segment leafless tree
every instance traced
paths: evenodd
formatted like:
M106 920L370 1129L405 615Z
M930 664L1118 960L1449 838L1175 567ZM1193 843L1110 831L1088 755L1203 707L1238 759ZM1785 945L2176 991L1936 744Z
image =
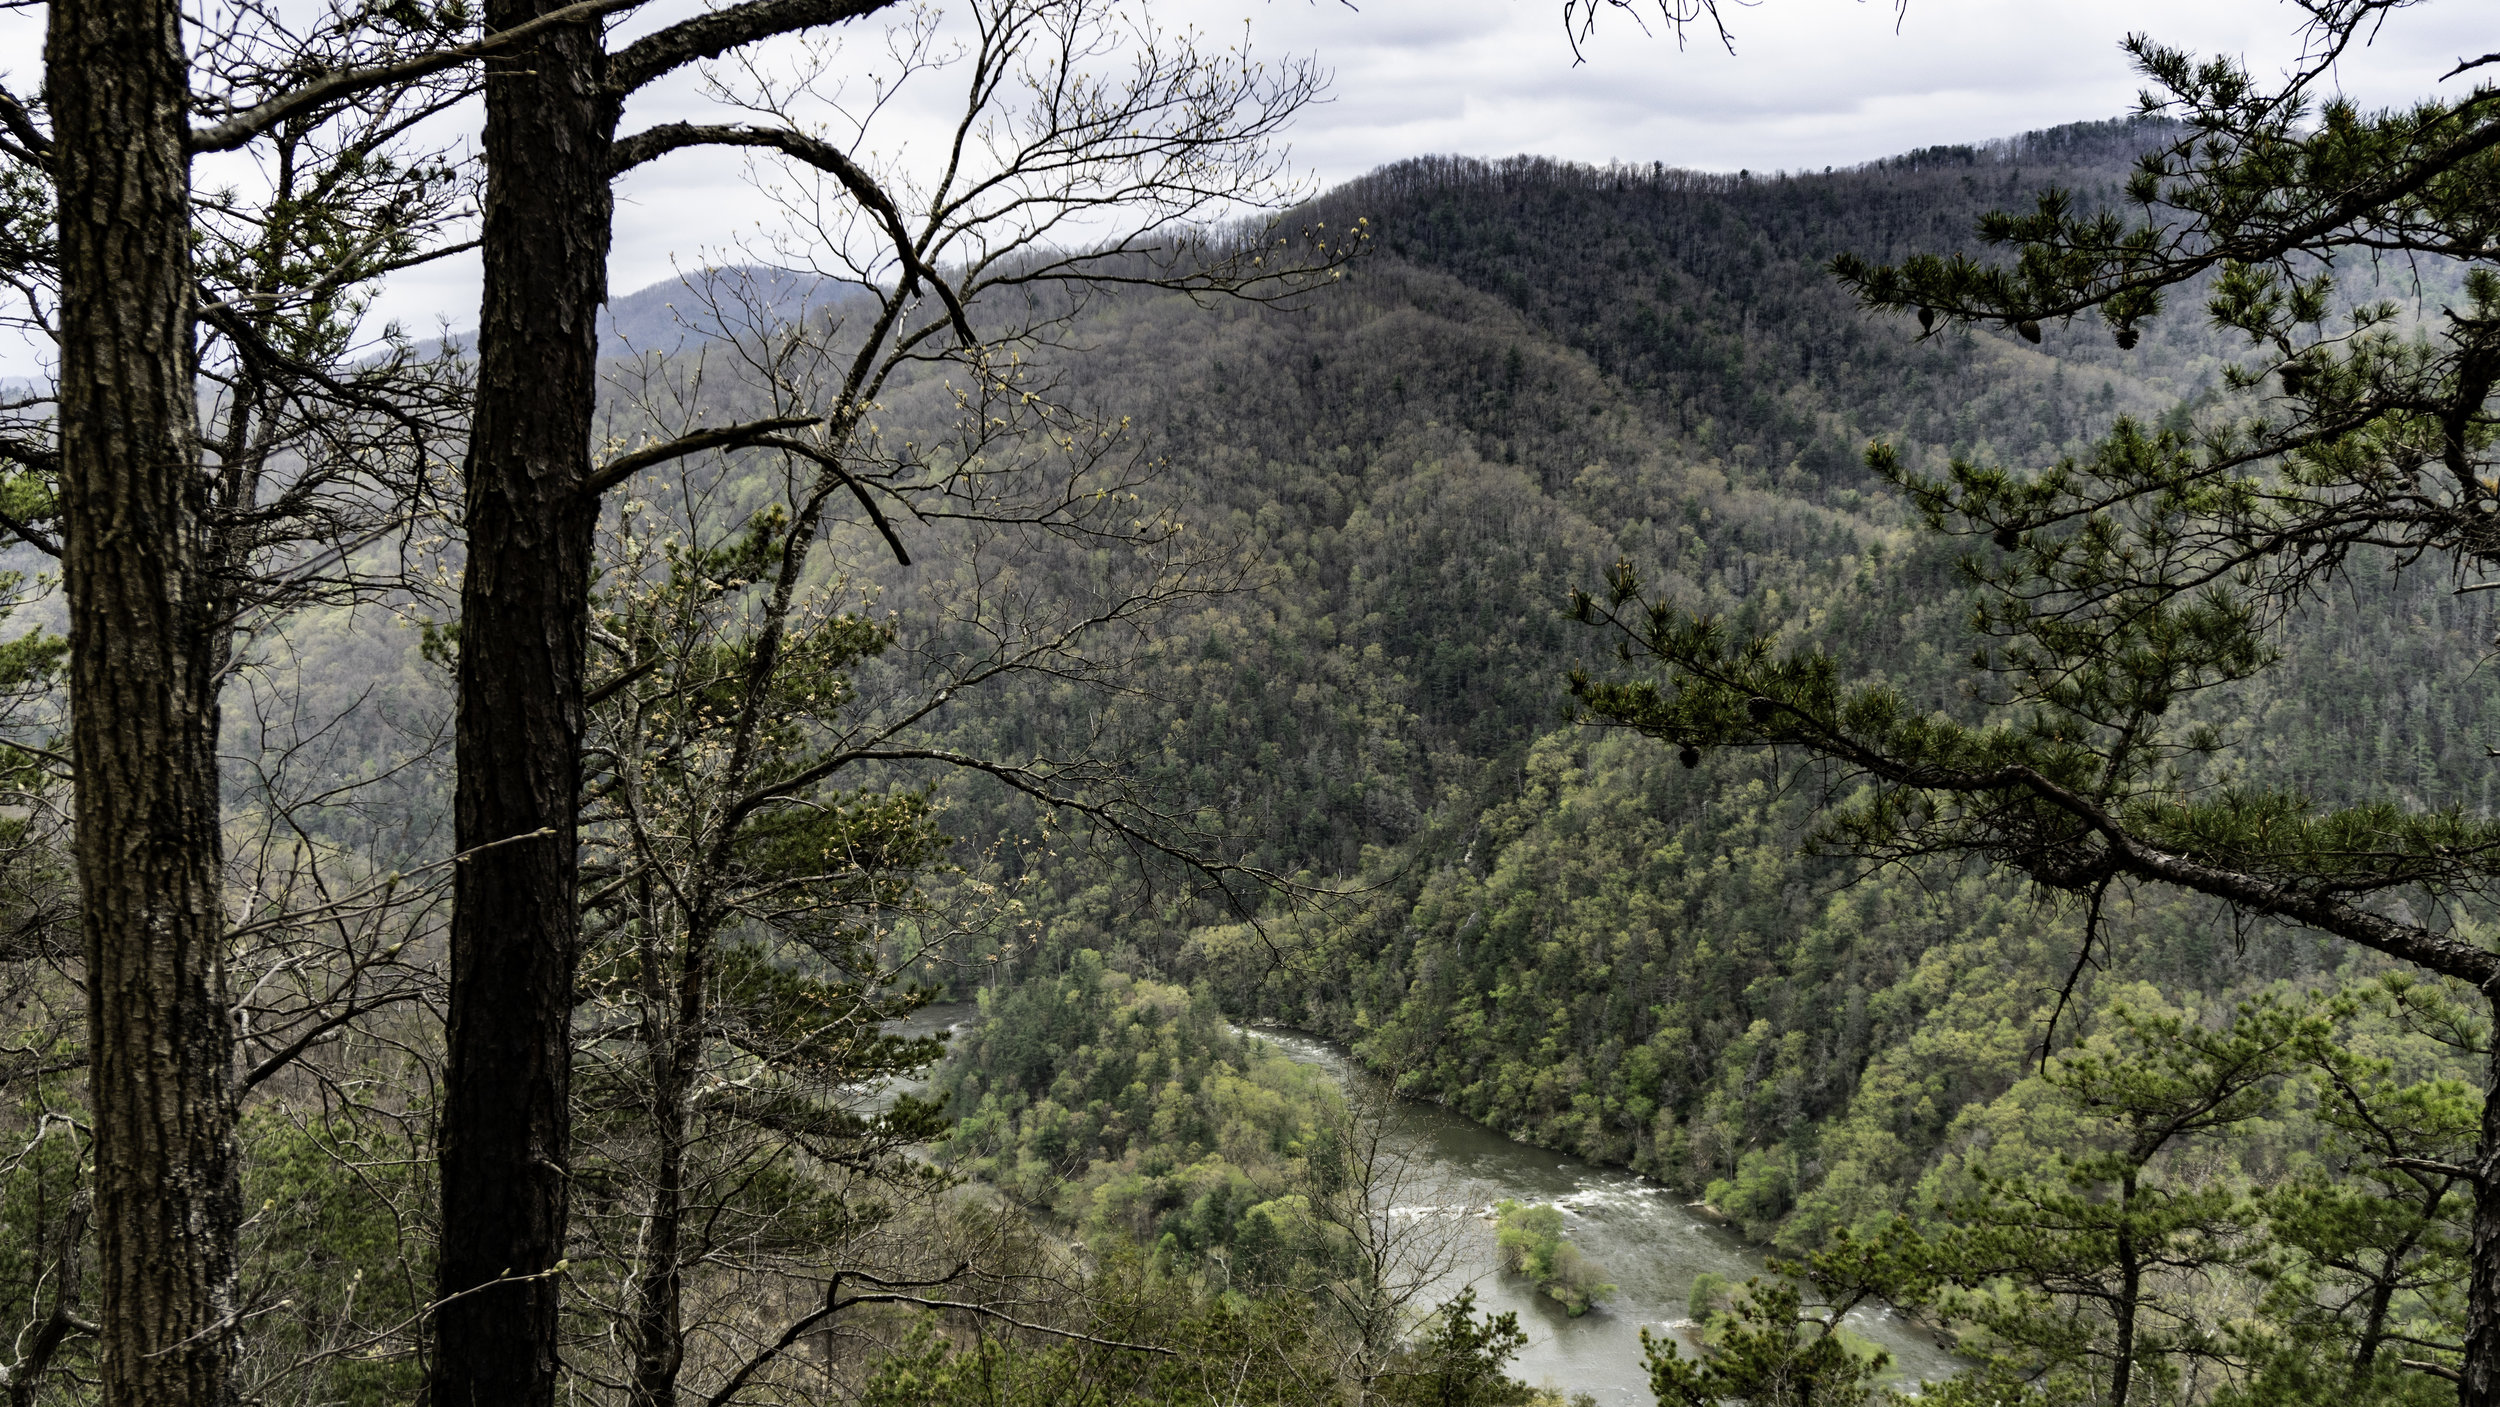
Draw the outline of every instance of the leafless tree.
M1318 1191L1312 1200L1313 1218L1333 1232L1346 1251L1347 1270L1320 1288L1339 1325L1344 1374L1368 1400L1374 1383L1385 1373L1437 1294L1448 1291L1469 1230L1466 1207L1444 1204L1449 1191L1418 1151L1413 1133L1404 1127L1393 1081L1370 1076L1347 1080L1345 1105L1331 1134L1332 1165L1318 1170Z
M936 726L946 705L1027 680L1116 689L1155 614L1241 582L1237 556L1139 498L1155 470L1117 414L1070 403L1047 358L1091 295L1124 284L1259 297L1282 295L1333 272L1321 239L1238 238L1219 249L1177 219L1212 209L1212 172L1237 196L1274 178L1271 159L1205 110L1256 91L1254 71L1156 38L1142 55L1112 45L1113 7L1015 1L984 6L965 49L947 50L926 14L896 29L887 95L906 82L961 80L965 113L932 187L889 178L909 203L862 210L873 112L839 145L795 134L799 100L824 74L758 80L757 107L782 125L670 135L685 142L767 135L822 179L785 194L794 227L773 249L802 268L813 306L789 308L790 272L719 271L688 282L685 319L709 341L699 353L637 366L597 485L632 485L616 514L592 631L587 983L600 993L585 1072L604 1188L584 1227L630 1226L607 1237L628 1271L611 1301L627 1401L675 1402L692 1342L750 1344L702 1366L712 1379L746 1383L798 1336L753 1322L757 1275L811 1282L906 1273L826 1259L846 1238L790 1235L797 1206L722 1208L716 1190L758 1163L909 1182L915 1165L891 1158L920 1115L866 1117L840 1108L839 1088L912 1068L934 1052L878 1037L878 1021L909 1007L878 988L949 935L918 889L942 853L923 777L955 770L987 778L1153 852L1200 860L1184 819L1161 814L1106 755L1001 758L952 746ZM1029 575L1068 543L1110 558L1087 591L1037 590ZM903 614L877 600L876 559L907 566L916 552L939 563ZM685 454L725 403L739 408L741 450ZM1096 103L1084 64L1115 55L1134 63L1117 102ZM806 991L814 1005L806 1022L766 1021L758 1003ZM1073 251L1052 244L1080 213L1096 243ZM745 1249L727 1256L717 1230L731 1225Z
M882 105L870 102L830 137L804 124L846 111L805 109L824 66L779 83L743 57L759 41L822 30L886 8L882 0L750 0L610 48L588 24L488 63L484 243L486 285L466 483L456 844L482 857L461 869L453 913L449 1044L443 1142L442 1344L433 1391L439 1403L553 1400L556 1291L546 1273L562 1256L578 887L576 854L591 609L588 590L600 493L638 471L689 454L749 445L786 453L812 477L792 483L780 581L794 583L833 502L854 502L869 523L950 516L949 496L975 495L969 515L995 520L1008 500L1035 502L1020 528L1081 531L1087 515L1059 512L1021 480L1001 495L986 464L931 471L907 445L869 473L879 399L901 368L949 362L970 405L992 404L1033 342L1014 300L1104 281L1162 279L1217 293L1275 282L1265 249L1202 250L1180 235L1191 218L1285 198L1272 140L1318 87L1308 64L1271 70L1167 36L1098 0L974 5L973 39L945 51L928 25L906 21L873 85L964 64L970 120L920 184L881 167L865 137ZM728 146L775 153L818 178L829 199L811 232L832 264L855 275L872 311L849 333L847 370L807 388L760 383L761 418L668 426L671 436L593 467L597 323L616 176L676 152ZM722 96L758 122L662 125L618 136L625 100L664 76L706 65ZM767 622L753 645L756 678L771 675L784 627ZM489 8L489 24L524 23L541 9L520 0Z

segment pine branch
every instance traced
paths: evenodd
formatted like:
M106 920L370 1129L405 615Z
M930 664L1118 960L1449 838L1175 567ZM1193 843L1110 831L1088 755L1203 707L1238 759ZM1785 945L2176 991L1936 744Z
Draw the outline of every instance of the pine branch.
M631 43L609 60L607 82L610 93L624 97L682 66L717 57L734 48L774 37L860 18L893 5L897 0L752 0L688 20Z

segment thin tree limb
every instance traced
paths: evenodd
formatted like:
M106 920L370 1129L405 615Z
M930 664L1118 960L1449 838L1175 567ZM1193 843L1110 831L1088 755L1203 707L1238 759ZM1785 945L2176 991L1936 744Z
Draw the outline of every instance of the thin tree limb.
M824 424L824 416L782 416L780 417L698 431L618 457L592 473L582 484L582 493L595 496L646 468L674 459L714 449L752 445L778 431L804 428Z
M316 1024L296 1039L257 1063L237 1081L237 1092L248 1092L279 1072L332 1032L361 1016L384 1007L419 998L422 994L412 989L387 994L361 1003L351 1002L347 1007Z
M850 490L895 554L900 565L911 566L911 558L895 529L864 486L838 463L838 457L806 444L776 436L759 439L756 443L799 454L839 477Z
M410 81L501 51L550 31L639 6L644 0L579 0L573 4L475 40L395 63L330 72L216 123L190 131L187 146L193 153L235 150L285 119L321 105L379 87Z
M954 289L925 263L894 202L876 181L836 146L792 129L674 123L648 129L615 143L612 169L620 173L670 152L695 146L714 145L775 150L832 175L884 225L906 274L901 296L910 297L921 280L930 284L947 309L950 322L967 347L980 345Z

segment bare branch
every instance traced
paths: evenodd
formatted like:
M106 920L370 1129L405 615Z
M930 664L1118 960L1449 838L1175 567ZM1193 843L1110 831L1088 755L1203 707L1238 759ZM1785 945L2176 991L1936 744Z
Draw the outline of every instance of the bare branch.
M376 1010L418 998L423 994L413 989L387 993L362 1003L352 1001L344 1008L319 1022L283 1047L258 1062L237 1080L237 1093L249 1092L299 1058L331 1033Z
M804 428L824 424L824 417L802 415L781 417L697 431L623 455L596 470L582 485L583 494L596 496L642 470L678 458L710 450L751 445L763 442L779 431Z
M749 0L745 3L688 20L634 42L610 58L607 81L610 92L623 97L680 67L719 56L736 47L785 34L845 22L890 7L898 0Z
M925 263L893 200L871 176L834 145L791 129L732 126L701 126L679 123L654 127L615 144L613 169L620 172L670 152L704 144L775 150L833 175L883 225L906 274L902 296L908 298L922 281L929 283L946 307L950 321L967 347L980 345L954 289Z
M911 566L911 558L891 523L864 486L839 463L838 457L803 443L778 437L768 437L757 442L806 457L842 480L895 554L899 565Z
M1735 51L1733 36L1720 9L1720 0L1652 0L1660 19L1674 35L1680 48L1688 27L1707 19L1722 46L1731 56ZM1585 62L1583 46L1593 35L1601 9L1619 9L1633 16L1632 21L1646 29L1643 0L1565 0L1563 11L1564 30L1577 62ZM1907 0L1896 0L1896 8L1906 10ZM1754 0L1733 0L1738 4L1750 4Z
M2461 58L2453 68L2441 76L2440 82L2478 68L2500 63L2500 52L2493 52L2471 60Z
M643 0L579 0L573 4L479 39L396 63L329 73L208 126L191 130L187 146L194 152L225 151L240 147L290 116L366 91L412 81L506 49L555 29L589 21L642 4Z

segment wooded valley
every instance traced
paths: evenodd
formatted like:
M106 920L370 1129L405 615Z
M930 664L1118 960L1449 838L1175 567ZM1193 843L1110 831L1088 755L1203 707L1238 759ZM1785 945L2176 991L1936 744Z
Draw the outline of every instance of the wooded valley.
M2492 1113L2500 611L2490 397L2500 374L2494 88L2395 115L2286 102L2143 41L2147 113L1810 173L1419 157L1319 194L1291 187L1266 142L1322 89L1316 70L1172 46L1111 95L1046 83L999 180L924 191L793 124L618 126L632 85L748 42L704 19L613 47L584 13L506 4L475 42L464 11L403 22L537 97L387 63L345 20L328 50L243 66L223 123L156 134L173 151L278 141L305 188L171 216L161 319L202 328L174 449L124 446L139 318L62 357L65 387L7 407L0 919L0 1373L12 1403L1538 1404L1595 1403L1584 1382L1515 1377L1522 1349L1619 1292L1554 1204L1449 1205L1399 1122L1417 1100L1583 1164L1622 1168L1770 1257L1756 1276L1696 1278L1687 1318L1633 1326L1660 1404L2384 1404L2500 1402L2500 1116ZM779 241L613 299L580 250L606 247L614 175L699 145L778 152L812 174ZM488 95L487 316L475 339L362 341L344 291L455 242L453 176L399 153L409 110ZM107 273L92 137L120 97L59 93L46 110L0 95L23 322ZM984 0L981 61L1096 42L1107 0ZM153 483L180 551L132 552L112 483ZM1532 1311L1493 1309L1459 1271L1479 1241ZM1134 224L1069 250L1057 222L1097 200ZM1367 1081L1286 1054L1262 1029L1332 1041ZM1945 1355L1913 1376L1868 1333L1876 1319ZM360 63L363 108L284 107ZM755 35L848 20L753 0Z

